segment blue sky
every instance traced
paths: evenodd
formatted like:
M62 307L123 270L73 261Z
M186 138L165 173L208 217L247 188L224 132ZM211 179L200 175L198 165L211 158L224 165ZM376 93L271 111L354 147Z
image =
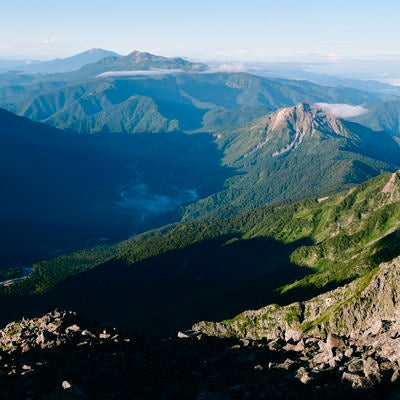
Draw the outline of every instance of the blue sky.
M334 0L283 0L279 1L261 0L185 0L130 0L79 0L14 0L4 2L1 7L0 32L0 58L27 58L48 59L68 56L93 47L100 47L126 54L135 49L170 56L179 56L208 60L266 61L287 60L330 60L356 58L400 59L400 2L396 0Z

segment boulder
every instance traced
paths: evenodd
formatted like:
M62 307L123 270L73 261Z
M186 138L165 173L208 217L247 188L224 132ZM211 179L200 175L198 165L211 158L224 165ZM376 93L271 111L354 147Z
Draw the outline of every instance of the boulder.
M369 383L366 377L355 373L345 372L344 372L342 376L342 382L346 382L350 383L352 388L355 389L365 389L369 387Z
M374 384L379 383L381 382L382 374L381 376L379 365L377 361L371 357L368 357L365 362L364 365L364 373L367 378Z
M340 336L335 334L329 333L328 334L326 340L326 346L328 350L339 349L341 349L345 347L345 343L344 339Z
M300 367L297 371L295 376L301 383L305 384L309 384L313 379L309 374L309 373L304 367Z

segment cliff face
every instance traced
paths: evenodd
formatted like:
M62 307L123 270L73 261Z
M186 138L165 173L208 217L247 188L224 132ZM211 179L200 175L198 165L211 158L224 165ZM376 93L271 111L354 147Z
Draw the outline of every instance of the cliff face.
M270 305L257 310L246 311L232 319L219 322L199 322L193 326L193 330L221 337L237 337L257 339L266 338L271 339L297 336L306 333L325 338L329 332L354 338L372 334L376 335L390 331L400 330L400 260L399 253L400 223L398 215L400 194L399 170L391 175L386 181L380 181L376 188L371 182L351 199L340 199L340 204L352 204L345 210L339 206L326 213L330 215L321 225L326 231L327 238L317 237L315 245L297 250L292 255L299 265L316 266L316 261L323 259L329 261L335 260L335 268L332 273L335 278L352 268L357 279L348 284L305 301L292 303L286 306ZM286 288L301 287L303 281L297 281ZM365 240L360 240L366 232L370 232ZM343 240L352 236L354 240ZM319 281L313 280L315 286Z
M257 124L252 126L251 131L258 132L260 136L259 142L250 151L246 153L246 157L258 152L265 147L265 151L275 157L286 155L297 149L304 141L306 147L314 147L318 145L321 138L325 139L332 137L351 139L352 135L343 125L340 120L336 118L329 112L321 108L316 105L299 103L295 106L291 107L282 108L268 115Z
M297 302L286 306L270 305L255 311L247 311L230 320L219 322L199 322L193 326L193 330L221 337L237 337L257 339L265 338L269 339L299 337L305 333L324 338L330 333L341 335L357 339L370 335L378 336L383 335L387 336L400 331L400 256L390 262L381 264L379 268L345 286L336 289L304 302Z

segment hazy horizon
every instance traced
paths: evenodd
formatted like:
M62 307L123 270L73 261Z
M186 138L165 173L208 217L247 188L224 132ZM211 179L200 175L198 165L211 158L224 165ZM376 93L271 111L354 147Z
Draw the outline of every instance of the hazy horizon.
M278 76L285 76L285 72L310 73L325 76L335 76L349 79L368 80L374 80L393 85L400 86L400 59L375 58L348 58L332 59L328 57L319 57L311 55L307 57L299 58L294 57L280 60L269 59L265 61L248 61L240 59L217 59L197 58L189 57L184 54L172 55L156 53L145 49L134 49L124 54L118 53L109 48L106 49L98 47L83 50L77 53L55 56L39 59L34 59L26 57L14 57L6 58L0 56L0 66L6 72L8 64L13 68L18 68L18 66L65 59L93 50L98 50L113 51L121 56L125 56L135 51L145 52L166 57L180 57L191 61L204 63L210 66L209 72L251 72L249 73L268 72L272 77L276 71ZM128 76L131 71L124 71ZM303 75L298 79L306 79ZM148 70L145 74L149 74ZM137 74L138 71L133 71Z
M15 0L2 6L3 21L0 27L0 60L37 60L44 61L73 56L92 48L108 49L124 55L136 50L169 57L183 57L187 59L209 63L243 63L246 69L251 64L272 66L276 63L299 64L302 70L326 74L336 74L363 79L374 79L400 85L400 48L398 44L400 29L397 18L400 13L400 3L393 0L383 0L378 4L371 0L341 0L322 2L315 0L283 0L279 4L271 0L249 0L245 2L235 0L205 1L200 2L176 0L165 2L158 0L138 1L116 0L111 4L104 0L88 0L76 6L70 1L62 0L55 2L48 0Z
M249 0L244 3L236 0L204 1L203 2L174 0L167 2L159 0L138 1L116 0L111 4L104 0L88 0L75 6L70 1L62 0L55 2L48 0L15 0L2 5L3 21L1 25L0 58L50 59L69 56L91 48L103 48L126 54L135 49L167 56L182 56L199 59L216 60L266 61L301 60L319 59L336 61L340 59L400 59L400 50L398 43L400 28L397 18L400 12L400 3L393 0L383 0L378 4L372 0L354 1L337 0L333 2L283 0L279 4L270 0Z

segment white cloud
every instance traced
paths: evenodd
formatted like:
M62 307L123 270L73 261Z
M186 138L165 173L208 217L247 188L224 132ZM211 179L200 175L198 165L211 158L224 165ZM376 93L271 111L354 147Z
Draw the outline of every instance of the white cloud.
M158 69L156 70L144 70L114 71L110 71L102 73L98 75L97 74L97 78L115 77L119 77L142 76L146 76L159 75L179 73L183 72L183 70L179 69Z
M377 79L385 83L387 83L394 86L400 86L400 78L387 78L383 79Z
M99 74L96 78L119 77L151 76L155 75L176 74L186 72L181 69L156 69L152 70L136 70L114 71L109 71ZM222 64L215 67L209 68L204 71L186 71L190 73L201 74L206 74L222 72L231 73L239 72L243 72L248 71L243 64Z
M328 54L328 60L331 61L335 61L333 62L341 60L341 58L342 58L340 54L336 52L333 52Z
M316 105L322 108L331 112L335 116L341 118L346 118L355 117L364 114L369 110L364 107L360 105L355 106L347 104L320 103L316 103Z
M224 72L231 73L240 72L244 72L248 71L244 64L238 63L234 64L222 64L215 67L209 68L206 72L212 73L217 72Z
M57 40L56 37L52 37L44 39L41 42L41 44L46 45L51 45L55 43L56 43Z

